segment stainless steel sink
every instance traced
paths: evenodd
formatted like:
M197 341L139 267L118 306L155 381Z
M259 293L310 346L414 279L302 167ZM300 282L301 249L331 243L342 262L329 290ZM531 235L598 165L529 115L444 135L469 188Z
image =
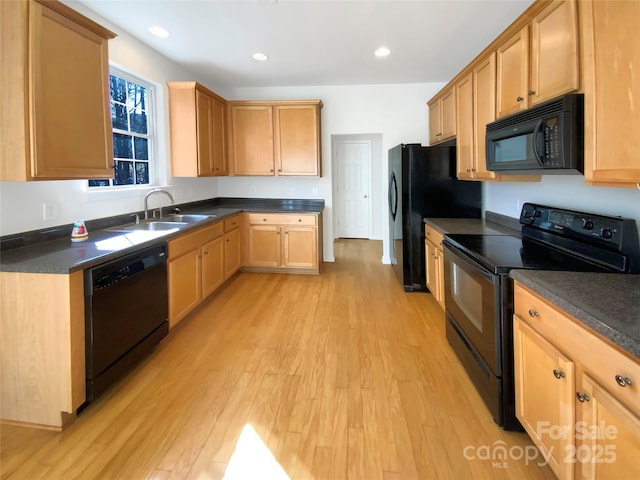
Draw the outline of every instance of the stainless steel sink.
M179 229L180 227L188 224L187 222L169 221L152 221L143 223L124 226L111 228L110 230L115 231L121 231L125 232L136 231L171 231Z
M213 215L185 214L175 214L168 217L162 218L162 222L194 223L216 217Z

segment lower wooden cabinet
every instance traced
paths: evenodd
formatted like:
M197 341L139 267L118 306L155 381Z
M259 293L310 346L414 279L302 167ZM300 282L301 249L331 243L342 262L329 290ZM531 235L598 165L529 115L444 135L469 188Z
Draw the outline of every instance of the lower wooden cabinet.
M296 271L307 273L319 273L319 267L320 257L319 253L318 216L313 214L294 215L290 214L257 214L253 213L248 215L248 249L246 266L251 269L260 268Z
M224 228L225 232L224 237L224 279L228 278L236 272L242 266L241 244L241 215L236 215L224 221Z
M442 243L443 239L443 234L434 228L429 226L425 226L425 263L426 283L427 287L433 296L444 310L445 307L444 298L444 259Z
M516 282L514 288L514 365L516 392L516 415L559 479L607 479L640 478L640 398L638 383L640 379L640 363L633 357L610 344L569 315Z
M225 280L224 273L224 260L223 223L219 222L213 225L204 227L181 236L168 242L169 323L170 328L174 327L189 313L214 291Z

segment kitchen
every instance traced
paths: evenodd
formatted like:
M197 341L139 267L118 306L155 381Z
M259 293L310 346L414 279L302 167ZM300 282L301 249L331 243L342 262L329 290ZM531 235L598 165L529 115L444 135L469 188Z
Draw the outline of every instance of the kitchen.
M425 103L445 84L425 84L298 87L240 88L228 93L207 82L215 91L229 98L321 98L325 105L323 111L323 130L328 133L353 133L384 132L382 151L408 139L428 143ZM2 188L2 235L71 222L80 217L87 219L107 216L141 209L140 196L114 199L86 193L82 182L35 182L31 183L3 183ZM544 177L540 183L484 183L484 209L517 218L523 202L530 201L640 219L638 190L585 186L582 177ZM303 181L279 178L256 182L247 178L203 179L193 180L176 178L172 179L176 201L181 202L216 196L264 197L287 198L292 187L296 189L296 197L313 198L314 188L318 190L318 197L325 199L324 261L334 261L331 192L332 165L325 161L323 177ZM178 67L121 31L110 45L110 55L114 62L155 80L161 85L164 81L183 77L184 73ZM386 181L385 162L381 162L373 172L373 184L381 186L372 190L374 210L383 211L386 198ZM57 203L58 214L55 220L42 221L42 203ZM386 223L384 218L373 218L373 238L386 238ZM330 134L323 137L323 152L331 152ZM400 118L388 118L387 111L400 111ZM26 206L20 209L14 207L19 198ZM159 153L170 151L167 144ZM169 135L159 135L167 141ZM383 258L389 257L385 248Z

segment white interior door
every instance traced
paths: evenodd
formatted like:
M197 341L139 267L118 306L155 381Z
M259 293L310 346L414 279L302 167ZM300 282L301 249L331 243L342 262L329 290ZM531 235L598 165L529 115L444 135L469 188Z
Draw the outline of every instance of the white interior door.
M370 238L371 232L370 208L371 202L370 182L371 172L371 152L372 146L370 141L345 141L336 143L336 158L338 167L337 178L339 203L338 208L338 236L344 238Z

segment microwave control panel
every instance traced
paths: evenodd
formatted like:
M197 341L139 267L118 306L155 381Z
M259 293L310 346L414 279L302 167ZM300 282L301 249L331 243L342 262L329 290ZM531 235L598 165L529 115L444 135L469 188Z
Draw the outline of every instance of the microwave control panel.
M559 117L553 117L544 121L543 134L544 132L544 165L550 167L560 167L561 165L562 152L560 151L561 147L560 136L560 121Z

